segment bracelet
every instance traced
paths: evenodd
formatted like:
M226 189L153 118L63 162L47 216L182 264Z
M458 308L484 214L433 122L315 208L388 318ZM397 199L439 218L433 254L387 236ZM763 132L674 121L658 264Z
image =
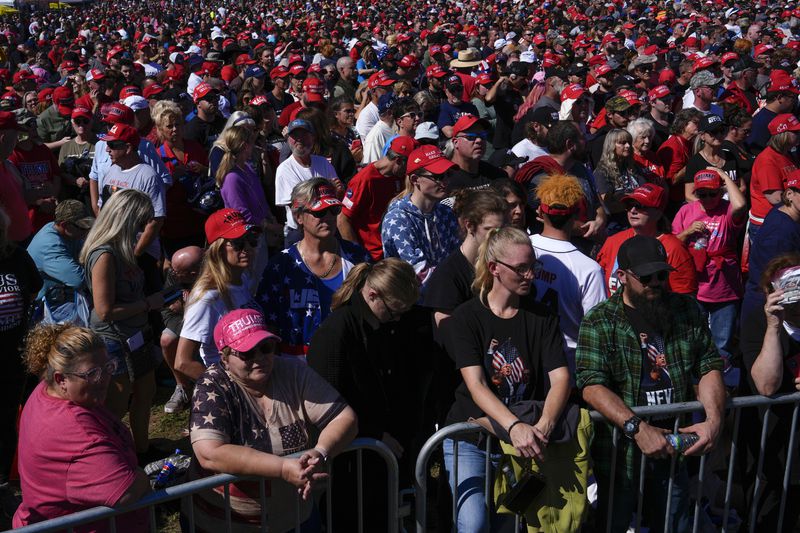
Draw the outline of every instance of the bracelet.
M507 432L510 438L510 436L511 430L518 424L523 423L523 421L518 419L509 426Z
M328 457L328 452L325 448L319 447L315 447L314 450L318 452L321 456L324 463L322 464L327 463Z

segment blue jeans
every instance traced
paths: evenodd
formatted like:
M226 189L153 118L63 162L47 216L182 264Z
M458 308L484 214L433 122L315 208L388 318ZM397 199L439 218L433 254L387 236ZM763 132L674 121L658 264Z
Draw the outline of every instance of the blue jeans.
M732 367L730 363L732 355L732 344L737 325L740 305L740 301L714 303L698 302L703 311L708 317L709 326L713 341L724 360L723 379L726 386L738 386L740 373L738 368Z
M458 483L457 516L455 520L457 533L486 533L499 531L506 522L514 522L507 516L498 515L486 508L485 479L486 452L474 444L459 440L458 447ZM443 444L444 461L450 487L455 499L454 458L454 443L452 439L446 439ZM490 473L496 470L499 462L500 454L492 454ZM494 484L490 481L490 491ZM489 494L490 502L493 494Z
M662 533L664 529L667 495L671 461L667 459L660 460L648 460L645 466L645 475L644 492L642 508L643 518L642 524L648 525L650 533ZM611 533L623 533L627 531L637 510L639 463L635 468L634 486L621 482L619 475L620 469L619 464L615 481L611 527ZM676 464L675 480L673 484L670 507L671 523L670 533L682 533L690 531L692 526L689 493L689 480L685 463ZM598 478L599 497L598 530L605 531L608 506L608 479Z

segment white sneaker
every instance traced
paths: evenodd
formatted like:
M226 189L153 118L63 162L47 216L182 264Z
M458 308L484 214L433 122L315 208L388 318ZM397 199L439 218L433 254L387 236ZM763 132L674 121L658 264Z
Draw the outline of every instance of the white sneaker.
M187 408L189 404L189 400L186 392L181 385L176 385L174 392L168 401L164 406L164 412L170 414L180 412Z

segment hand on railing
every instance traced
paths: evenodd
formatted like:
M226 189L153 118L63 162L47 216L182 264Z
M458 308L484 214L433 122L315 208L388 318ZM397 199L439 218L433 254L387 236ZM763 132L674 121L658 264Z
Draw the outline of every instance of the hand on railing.
M307 500L315 484L322 480L326 479L328 475L324 470L324 462L320 457L314 456L306 452L299 458L283 458L281 469L281 478L285 481L297 487L298 493L305 500Z
M547 439L543 435L542 430L525 423L516 423L511 429L510 436L512 443L515 448L523 457L532 458L539 460L543 459L543 450L547 443Z
M704 455L713 449L716 445L720 432L720 424L707 420L706 421L683 428L679 428L679 433L696 433L700 439L694 445L684 451L682 455L695 456Z
M639 431L635 434L634 439L637 445L643 454L652 458L664 458L668 456L674 454L674 449L668 443L665 437L670 431L666 429L652 426L642 420L639 426Z

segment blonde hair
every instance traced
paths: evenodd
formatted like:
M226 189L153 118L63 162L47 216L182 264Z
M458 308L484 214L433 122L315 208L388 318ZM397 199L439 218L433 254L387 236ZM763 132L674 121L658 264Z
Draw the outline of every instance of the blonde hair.
M45 380L49 385L53 383L54 372L65 373L71 371L85 355L95 353L107 349L101 337L89 329L67 323L56 325L39 325L29 332L26 338L25 345L24 362L29 372Z
M331 310L336 309L348 303L356 292L361 290L367 284L377 292L393 309L409 309L419 298L420 284L417 276L410 264L397 258L386 258L374 264L361 263L352 268L342 284L332 297Z
M293 189L291 195L291 202L290 202L292 214L296 221L298 216L302 213L305 206L315 202L318 198L317 191L317 187L324 185L330 185L330 181L324 178L319 177L315 177L297 184Z
M494 277L489 269L489 263L497 261L498 257L502 255L509 246L516 245L524 245L532 248L529 236L521 230L511 227L504 227L491 231L480 247L476 264L476 274L472 286L473 291L477 294L482 302L486 302L486 296L493 286Z
M628 163L630 158L626 161L618 161L616 154L616 143L621 139L627 139L630 144L632 149L632 136L627 130L621 129L611 129L608 133L604 141L602 155L597 165L597 170L602 171L610 185L615 188L619 185L618 181L622 171L621 167L621 163Z
M226 258L226 239L218 239L211 243L205 253L200 273L193 287L188 305L198 302L207 291L216 290L228 310L234 309L230 288L234 283L233 271Z
M111 247L115 256L120 258L129 265L133 266L137 264L134 252L138 234L142 229L154 216L154 211L151 199L143 192L133 189L124 189L113 194L103 206L100 213L88 234L80 253L80 262L86 267L91 252L100 247L106 245Z
M786 132L778 133L772 136L768 142L768 147L782 154L787 154L793 146L794 140L794 136L793 132Z
M220 147L224 153L216 173L215 178L217 186L221 188L224 182L225 177L236 165L236 160L249 144L252 136L252 130L245 125L236 125L231 127L224 131L219 141L215 145Z
M167 122L170 118L174 118L178 124L182 124L184 119L181 109L177 103L167 100L160 100L154 106L151 115L156 127L159 129L165 126Z

